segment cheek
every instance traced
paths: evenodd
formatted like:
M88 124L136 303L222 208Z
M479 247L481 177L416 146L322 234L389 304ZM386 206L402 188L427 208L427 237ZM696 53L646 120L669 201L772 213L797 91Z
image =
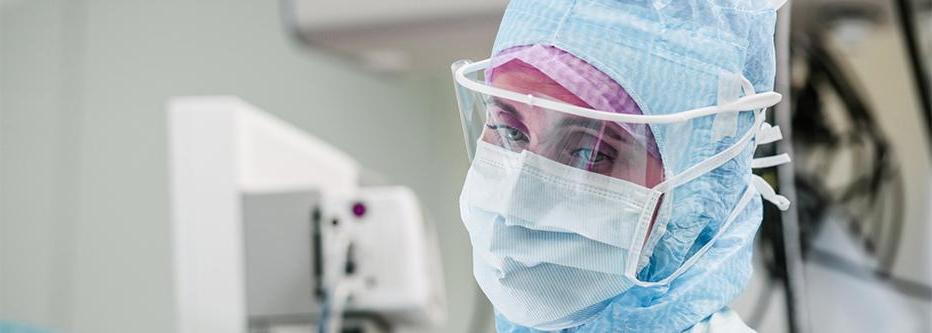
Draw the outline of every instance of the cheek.
M657 216L658 218L658 213L662 205L664 198L662 194L661 196L658 200L657 204L655 207L650 223L648 227L648 232L646 233L641 246L645 245L650 236L653 232L653 227L656 221Z
M664 180L664 172L662 163L657 157L650 156L647 161L646 180L646 187L653 187L658 184Z
M492 144L499 145L500 143L493 131L486 127L483 130L480 137L482 141Z

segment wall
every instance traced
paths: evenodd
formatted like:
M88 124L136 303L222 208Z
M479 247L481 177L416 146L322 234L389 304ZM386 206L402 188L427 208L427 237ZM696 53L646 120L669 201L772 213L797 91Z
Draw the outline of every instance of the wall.
M27 321L40 321L55 326L62 325L63 288L67 282L67 261L63 259L68 229L65 219L70 205L63 188L66 182L66 143L63 129L68 114L62 90L65 81L64 54L70 43L64 42L65 23L62 4L49 2L17 3L4 3L0 20L0 42L3 46L0 58L3 75L0 79L0 160L0 267L0 295L0 316ZM14 10L18 15L9 15Z
M410 185L420 195L441 232L450 318L448 332L465 332L476 308L488 312L484 303L474 304L477 292L471 278L468 240L457 216L456 197L465 167L461 136L450 93L424 95L423 90L451 86L444 78L408 79L370 75L326 53L295 46L283 30L277 1L246 1L37 0L10 3L0 13L0 57L4 74L0 79L0 157L0 277L0 319L24 321L68 332L171 332L174 326L168 220L165 100L176 95L233 94L342 148L387 181Z

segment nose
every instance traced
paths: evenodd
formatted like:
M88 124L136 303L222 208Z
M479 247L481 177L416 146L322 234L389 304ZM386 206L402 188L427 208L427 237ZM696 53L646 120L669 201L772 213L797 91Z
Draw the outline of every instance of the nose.
M560 162L564 162L559 159L559 145L552 142L546 142L549 141L554 141L552 140L546 140L542 141L538 140L532 140L530 144L526 149L527 151L554 161Z

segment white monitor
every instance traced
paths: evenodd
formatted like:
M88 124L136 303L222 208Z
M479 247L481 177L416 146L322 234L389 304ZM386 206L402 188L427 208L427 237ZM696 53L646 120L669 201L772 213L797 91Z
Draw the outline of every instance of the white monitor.
M280 322L287 324L309 324L320 314L316 296L321 286L319 267L324 251L315 248L314 232L326 238L336 226L335 219L358 226L358 272L368 286L355 295L347 307L350 312L375 314L390 325L420 326L437 324L444 316L445 307L435 235L423 218L415 194L405 187L359 188L359 166L355 160L332 146L234 97L175 97L168 104L170 182L174 288L179 333L210 332L238 333ZM353 203L362 203L366 209L365 215L353 210Z

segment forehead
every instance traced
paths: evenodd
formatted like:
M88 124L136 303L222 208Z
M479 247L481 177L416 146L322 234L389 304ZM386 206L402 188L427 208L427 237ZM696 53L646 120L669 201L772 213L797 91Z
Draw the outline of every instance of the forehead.
M496 87L520 93L553 99L570 104L583 107L591 107L574 94L536 68L518 60L513 60L494 69L494 75L491 84ZM508 104L519 104L514 102Z

